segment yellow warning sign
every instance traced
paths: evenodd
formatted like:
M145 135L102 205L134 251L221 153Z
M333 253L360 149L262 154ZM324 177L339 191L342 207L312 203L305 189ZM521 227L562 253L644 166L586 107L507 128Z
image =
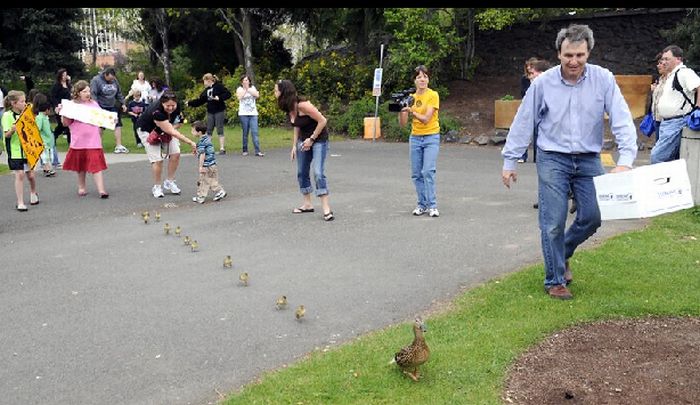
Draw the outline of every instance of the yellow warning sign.
M607 153L602 153L601 155L601 159L603 166L608 167L614 167L617 165L616 164L613 159L611 154Z
M44 149L43 143L38 126L36 124L35 117L32 111L31 104L27 104L27 106L18 118L16 122L16 129L20 142L22 148L30 169L34 169L35 165Z

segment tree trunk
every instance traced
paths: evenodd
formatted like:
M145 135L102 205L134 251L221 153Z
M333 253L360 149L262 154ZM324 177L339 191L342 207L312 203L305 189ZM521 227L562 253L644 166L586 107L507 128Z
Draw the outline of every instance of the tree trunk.
M92 40L91 47L90 45L90 50L92 58L92 65L95 66L97 65L97 42L98 32L96 16L94 8L90 8L90 32Z
M171 87L171 63L169 53L169 43L168 39L169 27L166 21L166 13L165 8L156 8L156 21L157 29L163 45L163 52L158 56L164 68L165 82L168 87Z
M242 8L240 9L241 19L242 43L244 49L245 61L245 69L246 73L250 78L251 82L254 82L255 78L255 74L253 64L251 28L251 18L248 9Z

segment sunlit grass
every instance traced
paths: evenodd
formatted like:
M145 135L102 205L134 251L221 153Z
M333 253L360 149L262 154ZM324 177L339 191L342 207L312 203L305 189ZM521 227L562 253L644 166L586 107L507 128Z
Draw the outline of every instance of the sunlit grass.
M700 209L695 208L654 218L648 228L614 237L595 249L578 252L572 262L575 280L571 287L575 300L563 301L551 299L543 293L543 265L536 265L502 278L493 280L458 297L447 312L424 318L429 328L426 337L432 353L431 360L421 367L423 378L416 384L399 372L395 365L387 364L394 352L413 338L410 323L392 326L326 352L316 351L306 359L284 369L264 375L261 382L252 384L230 397L224 404L502 404L501 394L509 365L524 351L555 331L577 324L612 318L654 316L700 316Z

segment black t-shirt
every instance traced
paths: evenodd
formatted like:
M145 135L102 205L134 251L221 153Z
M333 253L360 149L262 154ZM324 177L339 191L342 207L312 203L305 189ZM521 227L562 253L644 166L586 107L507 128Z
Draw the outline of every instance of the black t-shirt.
M161 103L157 102L149 106L145 112L141 114L137 120L136 125L141 131L150 132L155 129L157 133L161 134L163 132L155 123L155 121L170 121L171 124L175 124L178 120L182 121L180 102L174 111L169 115L165 112Z

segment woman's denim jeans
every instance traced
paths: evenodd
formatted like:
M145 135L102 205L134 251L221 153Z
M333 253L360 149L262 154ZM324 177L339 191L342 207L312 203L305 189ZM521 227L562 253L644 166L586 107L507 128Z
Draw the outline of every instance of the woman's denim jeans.
M328 151L328 145L329 141L316 141L308 151L302 151L302 142L297 142L297 177L301 194L310 194L313 190L310 178L310 171L313 167L315 182L315 195L320 196L328 194L328 190L325 173L325 163Z
M565 261L571 257L578 246L595 233L601 224L601 216L597 201L593 178L605 173L598 153L571 154L545 151L538 148L536 162L539 184L539 222L541 233L541 242L545 265L545 288L564 284ZM565 230L568 210L568 195L571 188L577 206L576 217L569 228Z
M242 152L248 152L248 133L250 132L252 135L252 139L255 151L256 154L260 152L259 138L258 123L258 115L240 115L239 118L241 122L242 128Z
M438 158L440 142L440 134L419 136L411 135L409 140L411 173L411 177L415 187L417 195L417 206L421 207L425 209L432 208L437 208L435 180L437 158Z

